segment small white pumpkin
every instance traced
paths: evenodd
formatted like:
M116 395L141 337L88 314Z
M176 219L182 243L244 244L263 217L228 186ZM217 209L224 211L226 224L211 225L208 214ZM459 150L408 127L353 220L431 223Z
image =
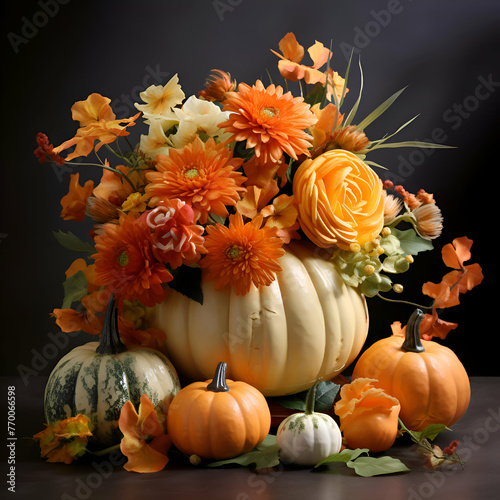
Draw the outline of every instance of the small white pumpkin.
M280 453L281 463L308 466L312 466L331 455L341 452L342 438L341 432L336 422L330 415L314 411L314 404L319 380L308 390L305 412L290 415L281 422L278 428L276 438Z
M100 342L90 342L75 348L61 358L51 373L45 389L44 404L46 423L53 426L59 421L81 413L89 418L94 426L92 442L97 447L101 448L118 444L122 437L118 424L121 408L126 401L131 400L137 410L142 393L147 395L157 410L166 414L171 401L180 389L180 383L175 368L165 355L153 349L140 347L127 349L125 345L121 343L118 332L116 306L112 295L107 308Z

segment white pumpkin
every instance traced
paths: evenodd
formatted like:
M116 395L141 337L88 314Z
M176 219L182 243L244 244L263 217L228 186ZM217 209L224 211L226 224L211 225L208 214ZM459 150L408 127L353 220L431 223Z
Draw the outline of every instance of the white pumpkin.
M292 464L308 466L313 466L329 456L341 452L342 438L341 432L336 422L330 415L314 411L314 401L317 385L316 383L308 392L305 412L290 415L281 422L277 430L276 439L279 450L280 461L285 464Z
M192 380L204 380L211 377L219 361L228 363L228 377L245 382L257 388L266 396L277 396L295 393L308 389L318 378L331 379L352 363L362 349L368 330L368 311L364 296L344 283L340 273L324 251L304 242L295 242L286 247L286 252L280 260L282 270L268 287L253 288L245 296L238 296L230 289L215 291L211 282L202 282L203 305L171 289L165 301L148 311L150 326L163 329L166 334L165 351L179 373Z
M121 439L118 421L123 404L130 399L137 410L142 394L147 394L156 409L166 414L171 401L180 389L180 382L174 367L164 354L153 349L140 347L128 349L120 342L116 322L116 311L112 297L107 310L100 342L90 342L75 348L61 358L50 374L45 390L44 403L46 423L53 426L59 421L81 413L89 418L94 426L92 442L97 447L108 447L119 443Z

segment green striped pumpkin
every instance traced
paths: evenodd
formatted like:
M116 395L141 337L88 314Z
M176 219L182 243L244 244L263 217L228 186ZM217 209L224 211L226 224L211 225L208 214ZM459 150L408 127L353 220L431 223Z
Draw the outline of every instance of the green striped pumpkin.
M44 405L46 424L53 425L62 420L80 413L91 419L93 426L94 444L98 447L108 447L119 443L122 436L118 426L118 421L123 404L130 399L138 410L141 394L147 394L156 409L166 415L170 402L180 389L180 382L174 367L165 355L153 349L141 347L127 349L119 340L116 309L113 296L107 309L100 342L91 342L77 347L61 358L51 373L45 389Z

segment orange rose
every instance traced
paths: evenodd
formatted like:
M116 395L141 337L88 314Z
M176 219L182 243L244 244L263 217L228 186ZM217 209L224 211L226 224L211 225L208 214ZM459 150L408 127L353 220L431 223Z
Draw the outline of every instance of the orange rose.
M374 387L376 380L365 378L357 378L352 383L343 385L340 392L341 399L335 404L334 410L340 420L340 428L343 434L344 442L349 449L367 448L372 452L384 451L392 446L396 438L399 426L398 418L400 410L400 404L397 399L389 395L382 389Z
M336 149L324 153L315 158L304 161L296 171L293 182L293 190L299 213L301 227L310 240L319 247L326 248L336 245L341 248L348 250L352 243L364 244L376 238L382 230L384 222L384 199L385 193L380 179L372 169L352 153L344 150Z

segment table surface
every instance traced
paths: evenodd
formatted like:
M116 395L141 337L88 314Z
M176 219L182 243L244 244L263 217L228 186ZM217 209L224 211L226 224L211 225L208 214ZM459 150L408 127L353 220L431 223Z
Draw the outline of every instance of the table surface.
M404 473L364 478L342 464L327 468L324 472L313 471L309 468L279 467L257 471L242 467L218 468L202 468L171 461L162 472L151 474L139 474L125 471L119 461L104 456L99 462L91 460L77 461L69 465L45 463L39 454L39 448L23 437L29 437L43 429L43 393L46 379L40 376L30 378L26 386L19 377L2 377L2 402L5 442L10 443L7 439L7 387L15 385L16 401L16 442L10 457L15 459L15 490L17 499L96 499L112 497L124 500L141 498L160 493L162 498L189 499L196 498L224 500L254 500L307 498L313 500L368 497L372 500L400 499L417 500L423 499L486 500L500 498L500 377L471 377L472 398L467 413L451 430L441 433L435 443L443 448L453 439L460 440L459 454L466 463L464 468L458 465L448 466L432 472L424 469L412 446L406 441L398 440L386 454L402 460L412 471ZM5 451L2 455L2 477L10 471ZM8 498L8 485L3 481L0 498Z

